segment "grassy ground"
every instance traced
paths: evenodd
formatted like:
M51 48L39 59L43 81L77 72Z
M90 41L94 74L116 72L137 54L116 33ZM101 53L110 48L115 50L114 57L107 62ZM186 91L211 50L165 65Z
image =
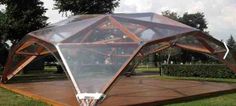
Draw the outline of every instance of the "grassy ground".
M154 73L152 72L156 73L159 73L160 69L155 67L137 67L135 70L135 72L140 73Z
M17 94L14 93L9 91L2 88L0 88L0 106L49 106L49 105L39 101L36 101L34 100L21 95Z
M198 100L187 102L182 103L178 103L166 105L164 106L236 106L236 101L235 103L236 97L236 93L232 93L234 94L228 94L221 96L209 98Z
M154 75L150 75L152 76L147 76L147 77L156 79L167 80L187 80L202 81L216 82L229 83L236 83L236 79L231 79L217 78L206 78L192 77L178 77L166 76Z

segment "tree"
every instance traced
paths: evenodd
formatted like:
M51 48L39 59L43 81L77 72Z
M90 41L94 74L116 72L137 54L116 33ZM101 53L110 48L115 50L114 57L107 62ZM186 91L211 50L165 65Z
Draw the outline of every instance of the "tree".
M236 42L233 37L232 34L229 39L227 41L227 45L234 49L235 51L236 49Z
M178 21L182 23L190 26L200 30L203 31L208 28L207 25L207 24L204 13L200 12L195 13L191 14L187 13L187 12L182 15L184 16L179 16L176 12L172 12L169 10L165 10L167 11L163 11L162 14L162 15L174 20Z
M5 31L4 27L6 20L6 16L4 12L0 11L0 67L4 66L5 65L8 54L8 45L5 43L6 39Z
M43 15L46 11L46 10L43 6L43 2L42 2L39 0L1 0L0 3L6 5L6 14L5 12L6 17L7 17L5 26L4 27L5 33L7 37L7 39L11 41L13 44L13 45L20 41L26 34L30 32L46 26L47 25L46 23L47 17Z
M208 28L207 25L207 24L204 13L200 12L194 13L195 14L190 14L186 12L183 16L179 18L179 21L185 24L198 29L202 31L203 31Z
M76 15L79 14L99 14L112 13L113 9L119 5L119 0L53 0L57 3L55 5L57 10L58 8L60 11L61 12L68 12L68 11Z
M174 20L179 21L179 17L180 18L176 12L172 12L169 10L165 10L167 11L163 11L162 14L164 16Z

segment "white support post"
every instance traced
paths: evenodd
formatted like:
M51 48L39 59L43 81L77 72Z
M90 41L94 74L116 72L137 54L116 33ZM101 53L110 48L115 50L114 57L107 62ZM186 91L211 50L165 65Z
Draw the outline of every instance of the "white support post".
M225 60L229 52L229 49L226 43L224 42L223 42L226 49L227 50L223 58Z

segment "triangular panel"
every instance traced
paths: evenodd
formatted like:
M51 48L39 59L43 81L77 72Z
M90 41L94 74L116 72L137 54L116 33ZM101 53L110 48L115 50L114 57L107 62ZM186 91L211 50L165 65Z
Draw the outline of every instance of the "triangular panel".
M119 44L112 43L108 44L63 44L57 45L61 52L61 55L64 59L68 67L67 71L71 71L72 75L74 78L79 88L82 93L91 93L102 92L103 88L114 76L129 58L133 55L134 51L138 48L138 44Z

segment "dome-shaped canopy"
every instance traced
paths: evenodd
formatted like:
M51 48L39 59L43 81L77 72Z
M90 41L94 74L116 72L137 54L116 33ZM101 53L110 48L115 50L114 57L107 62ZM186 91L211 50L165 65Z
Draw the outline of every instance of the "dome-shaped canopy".
M28 64L38 56L53 54L61 64L64 69L68 74L73 83L78 94L87 93L105 93L121 74L132 60L134 57L139 58L152 54L171 47L175 47L207 54L217 58L224 63L234 71L236 72L236 56L235 52L231 51L225 60L223 58L226 51L224 44L210 36L207 35L196 29L160 15L152 13L137 13L135 14L118 14L96 15L82 15L74 16L60 22L51 25L47 27L30 33L16 46L11 51L6 68L5 68L2 80L4 82L10 79L24 68Z

